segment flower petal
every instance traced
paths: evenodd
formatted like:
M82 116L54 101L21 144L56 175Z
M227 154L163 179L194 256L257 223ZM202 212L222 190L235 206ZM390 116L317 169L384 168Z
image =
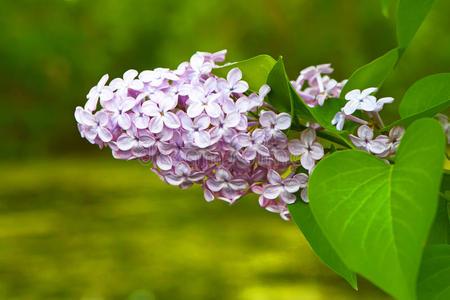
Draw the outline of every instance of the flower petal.
M224 187L224 183L223 181L219 181L212 178L210 178L206 180L206 184L209 189L214 192L219 192Z
M295 203L296 199L296 196L293 194L286 191L283 191L280 195L279 197L284 203L289 204Z
M276 116L276 123L275 128L280 130L284 130L289 128L291 124L291 117L289 114L285 113L281 113Z
M276 199L280 194L283 190L282 186L280 185L275 185L269 184L264 187L263 196L268 199Z
M166 126L169 128L175 129L180 127L180 121L176 115L172 112L166 112L162 118L165 125Z
M123 151L127 151L131 149L134 145L135 143L135 139L127 134L123 134L119 136L116 143L118 148Z
M149 128L152 133L160 133L163 129L164 126L162 117L161 116L158 116L151 118L149 125Z
M273 169L269 169L267 174L267 178L270 184L275 185L280 185L282 183L282 179L280 175L274 170Z

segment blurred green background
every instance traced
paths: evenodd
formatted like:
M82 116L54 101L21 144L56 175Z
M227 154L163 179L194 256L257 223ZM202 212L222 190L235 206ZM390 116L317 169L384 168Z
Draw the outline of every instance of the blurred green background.
M201 0L197 1L139 0L40 0L2 0L0 5L0 97L2 104L0 123L0 299L313 299L389 299L382 292L362 279L359 293L355 292L317 259L294 224L258 208L256 198L247 197L231 208L221 200L206 204L199 189L184 191L162 184L148 167L135 162L114 161L107 150L101 151L79 137L73 116L75 106L84 104L87 91L106 73L115 78L131 67L140 70L164 66L174 68L198 50L210 52L228 48L228 61L245 59L258 54L283 55L291 78L295 78L300 70L310 65L331 62L335 69L334 78L341 80L348 77L355 69L395 46L395 23L381 14L380 0L284 0L276 1ZM380 94L398 99L414 81L429 74L448 71L450 66L449 1L438 0L393 74L388 79ZM396 103L384 110L384 118L389 121L396 118Z

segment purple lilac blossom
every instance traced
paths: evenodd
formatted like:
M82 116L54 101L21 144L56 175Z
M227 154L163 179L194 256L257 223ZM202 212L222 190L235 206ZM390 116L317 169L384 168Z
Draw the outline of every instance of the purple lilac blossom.
M286 130L291 126L291 116L286 113L278 113L265 106L264 98L270 91L270 87L264 84L257 93L250 93L248 83L243 80L241 71L237 68L230 70L226 78L219 78L211 73L225 58L226 50L215 53L198 52L191 57L190 61L181 63L176 70L161 68L139 72L133 69L125 72L122 78L115 78L108 84L108 75L103 76L97 85L90 90L85 107L76 107L75 116L81 136L91 143L110 147L115 158L119 159L148 161L152 162L152 169L164 182L184 189L196 184L203 186L205 199L210 202L216 198L232 204L244 195L254 191L265 190L270 199L261 205L269 211L279 213L283 219L290 219L287 204L295 202L298 189L306 187L295 176L295 169L288 169L291 165ZM323 95L330 93L332 85L318 77L318 72L328 72L330 67L325 65L304 74L310 82L326 83ZM284 178L280 177L287 171L291 172Z
M115 78L108 84L108 75L104 75L89 92L85 106L76 108L75 116L81 136L93 144L111 148L113 157L117 159L148 161L152 163L152 169L165 183L185 189L195 184L203 186L205 201L220 199L232 204L245 195L251 193L258 194L260 206L271 212L278 213L284 220L291 220L287 206L300 198L307 203L307 184L309 176L315 165L324 155L324 149L316 139L315 131L324 129L316 123L306 124L309 128L303 131L299 139L288 140L286 132L291 126L291 116L283 112L279 113L264 100L271 88L267 85L261 86L258 93L250 92L248 83L242 80L242 72L237 68L231 69L225 78L220 78L211 73L225 58L226 50L214 53L196 52L188 62L183 62L174 70L159 68L139 72L132 69L125 72L122 78ZM346 80L339 82L323 74L330 74L333 70L329 63L304 69L296 80L291 82L294 88L309 106L322 106L326 102L339 97ZM394 127L388 136L379 136L373 139L373 133L368 126L358 129L358 135L350 137L357 147L379 156L386 156L395 152L404 130ZM371 94L375 89L367 89L362 92L353 91L346 97L349 102L347 112L366 108L374 113L382 109L383 104L393 102L392 98L375 99ZM332 121L341 131L347 115L341 110Z

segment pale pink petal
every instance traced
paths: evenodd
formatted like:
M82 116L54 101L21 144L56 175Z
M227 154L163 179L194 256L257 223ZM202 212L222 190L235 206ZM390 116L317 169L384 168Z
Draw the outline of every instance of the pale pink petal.
M285 113L281 113L277 115L276 120L276 128L280 130L284 130L289 128L291 124L291 117L289 114Z
M204 105L199 102L192 102L188 107L187 111L187 115L192 118L199 116L203 111L204 109Z
M233 87L242 77L242 72L238 69L240 68L234 68L228 72L227 76L227 80Z
M131 149L135 143L135 139L127 134L123 134L117 139L117 143L116 143L119 149L123 151L127 151Z
M160 116L156 116L151 119L149 123L149 128L152 133L160 133L163 129L164 126L162 117Z
M279 197L283 202L287 204L291 204L295 202L296 200L296 199L295 195L285 191L284 191L282 192L281 192Z
M350 100L350 101L346 103L342 110L344 114L349 115L353 114L358 108L359 108L360 104L359 100Z
M269 184L270 185L266 185L264 188L263 196L268 199L276 199L280 194L283 190L282 186Z
M189 181L190 180L193 182L197 182L203 179L204 177L205 179L205 174L202 172L196 172L192 173L189 177Z
M148 135L142 135L139 137L139 141L143 146L148 148L154 145L155 141L155 140L152 136Z
M210 136L207 132L203 131L198 131L200 132L195 132L193 136L194 137L194 141L197 146L201 148L205 148L209 146L210 146L211 142Z
M119 115L118 119L118 123L121 128L125 130L128 130L131 126L131 120L129 115L124 113L124 114Z
M378 91L378 88L372 87L373 88L368 88L362 91L361 94L361 98L365 98L369 95Z
M289 151L285 150L280 150L276 149L278 150L274 150L274 157L275 157L277 161L282 162L288 162L290 158L290 154Z
M268 148L266 146L262 145L258 145L256 148L256 149L258 153L259 154L263 156L270 156L270 152Z
M214 196L208 189L204 189L204 197L207 202L210 202L214 200Z
M142 105L142 112L147 115L153 117L160 116L160 112L158 107L157 104L152 101L145 101Z
M131 69L127 71L123 74L123 78L125 82L129 83L133 81L134 79L138 75L138 71L134 70L135 69Z
M314 142L311 147L310 153L312 157L314 160L318 160L322 158L324 155L324 150L322 145L316 142Z
M184 179L182 177L171 174L169 174L165 176L165 180L166 180L168 184L176 186L180 185L183 181Z
M221 113L221 109L219 105L216 103L212 103L210 102L205 108L207 114L213 118L215 118L219 117Z
M96 118L89 112L85 110L81 110L83 111L79 111L79 118L81 122L80 123L87 126L96 126L97 122L96 123Z
M186 176L190 174L191 170L187 163L183 162L179 162L175 167L175 174L177 174L179 176Z
M304 143L306 145L311 145L314 141L316 138L316 134L314 129L310 128L304 130L301 135L301 139Z
M162 170L166 171L171 169L172 167L172 158L171 160L170 156L162 155L158 155L156 161L157 166Z
M206 184L209 189L214 192L219 192L224 186L224 182L215 180L216 179L211 178L207 180L206 179Z
M345 99L349 101L352 100L359 100L360 94L361 96L361 91L358 89L354 89L356 90L353 90L349 92L345 95Z
M226 181L231 179L232 178L231 173L227 170L221 167L218 167L215 172L215 177L219 180L226 180Z
M138 129L144 129L148 128L149 124L149 120L150 120L148 116L143 116L141 117L136 117L134 121L135 125Z
M298 191L300 187L300 182L295 178L288 178L283 181L284 186L285 190L290 193L294 193Z
M369 127L367 125L363 125L358 128L357 133L360 138L364 140L372 140L373 138L373 130Z
M170 112L166 112L162 118L165 125L166 126L169 128L175 129L180 127L180 121L176 115L174 113Z
M267 174L267 178L270 184L274 185L278 185L282 183L282 179L281 177L275 170L271 169L269 169Z
M254 159L255 159L257 153L255 149L250 147L246 149L245 149L242 155L246 160L250 161ZM270 156L270 153L269 154Z
M233 190L242 190L246 188L247 188L248 184L245 180L241 179L233 179L235 180L231 180L229 184L230 186Z
M297 139L292 139L294 140L289 141L288 146L289 152L293 155L301 155L306 152L307 149L306 149L305 145L301 141Z
M247 82L243 81L238 81L234 86L232 92L235 93L241 93L239 94L246 92L249 88Z
M240 114L238 113L231 113L227 115L224 121L224 123L228 128L232 128L238 125L240 121Z
M274 112L270 111L261 111L259 120L260 124L264 127L270 127L271 125L276 123L276 116Z
M99 127L97 131L98 131L98 135L101 140L106 143L111 141L113 137L109 130L103 127Z
M309 203L309 201L307 195L307 188L304 188L301 192L301 198L305 203Z
M196 120L196 125L197 125L199 130L203 130L209 127L210 123L210 118L207 116L203 116Z
M111 100L114 96L114 94L111 88L108 87L104 87L101 91L100 96L100 100L103 101L107 101Z
M294 176L294 177L299 183L300 188L305 188L307 185L309 176L303 173L299 173L295 175Z
M301 164L305 169L310 170L314 167L315 163L314 160L309 152L307 152L302 155L300 160Z

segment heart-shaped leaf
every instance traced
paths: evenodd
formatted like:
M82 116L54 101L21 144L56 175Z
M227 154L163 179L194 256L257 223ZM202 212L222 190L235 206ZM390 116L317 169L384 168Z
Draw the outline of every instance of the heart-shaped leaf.
M357 289L357 281L356 274L347 268L329 242L318 225L313 216L309 205L301 201L295 201L297 202L288 206L290 214L294 221L300 229L314 251L322 260L326 264L333 270L347 281L355 289Z
M433 110L432 115L440 111L435 108L442 109L448 107L450 103L450 73L441 73L439 74L434 74L423 78L414 83L406 92L399 106L399 113L402 118L406 118L415 115L431 110Z
M418 300L446 300L450 299L450 245L432 245L425 247L417 285Z
M421 24L430 10L435 0L400 0L398 8L397 23L397 36L398 44L400 48L406 48L412 39L419 28Z
M395 66L399 58L399 52L397 48L391 50L382 56L363 66L356 70L351 76L348 81L345 85L342 90L341 95L344 96L350 91L356 89L363 89L371 87L380 87L386 78Z
M413 123L407 130L398 149L395 164L391 165L365 152L354 150L343 151L332 154L317 165L309 180L308 193L312 212L323 232L344 263L352 270L364 276L384 290L399 299L415 299L416 280L424 246L436 211L445 150L445 135L439 122L432 119L422 119Z
M268 101L272 106L278 110L292 114L293 109L290 88L290 83L287 76L284 65L282 57L280 57L275 64L269 74L267 80L267 84L271 87L271 91L268 95Z
M450 73L441 73L439 74L434 74L423 78L414 83L407 91L400 102L399 113L402 119L395 122L387 127L386 130L396 125L407 126L415 120L424 117L431 117L449 107L450 103Z
M266 84L267 78L269 74L276 62L271 56L267 55L259 55L252 58L238 62L233 63L217 68L213 69L212 73L220 77L225 78L230 70L236 67L240 69L243 75L243 79L249 84L249 89L257 93L262 85Z

